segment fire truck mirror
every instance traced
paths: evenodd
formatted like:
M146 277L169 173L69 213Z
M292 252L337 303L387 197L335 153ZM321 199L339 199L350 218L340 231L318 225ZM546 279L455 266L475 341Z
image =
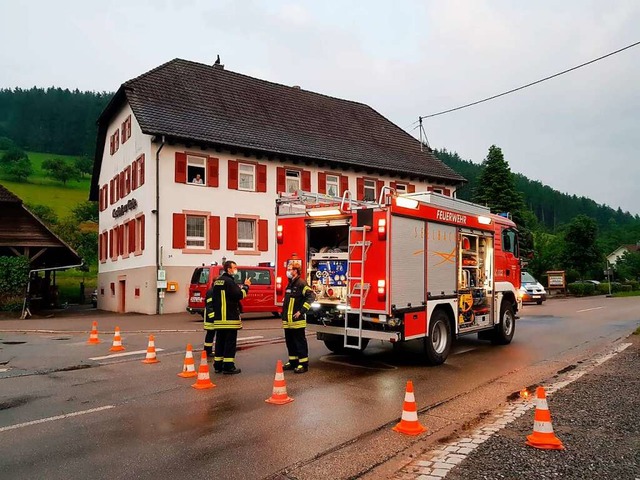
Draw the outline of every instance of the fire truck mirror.
M373 209L369 208L364 208L366 209L361 209L357 210L357 226L361 227L368 226L373 229Z

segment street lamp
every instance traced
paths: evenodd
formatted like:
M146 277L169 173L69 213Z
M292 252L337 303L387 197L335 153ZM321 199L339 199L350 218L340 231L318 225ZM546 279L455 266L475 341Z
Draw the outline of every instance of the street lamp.
M611 276L610 278L611 271L611 267L610 263L608 259L606 259L606 270L608 283L608 287L609 291L608 295L605 296L609 298L612 297L611 282Z

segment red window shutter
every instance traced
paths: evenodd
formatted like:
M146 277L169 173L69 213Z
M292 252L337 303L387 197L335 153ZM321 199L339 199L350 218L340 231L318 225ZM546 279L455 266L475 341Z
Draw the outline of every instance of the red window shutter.
M340 178L341 186L341 190L340 195L343 195L345 191L349 189L349 177L344 175L343 174Z
M173 216L173 248L180 249L185 248L186 244L186 219L184 214L174 213Z
M114 190L114 203L118 202L120 199L119 177L120 176L116 175L113 180Z
M187 170L186 167L186 154L183 152L176 152L175 157L175 183L186 183Z
M114 232L112 228L109 232L109 255L112 259L114 257L113 253L114 249Z
M140 224L140 250L143 251L145 247L145 216L143 215L139 218Z
M125 143L127 139L126 134L126 119L121 125L121 143L123 144Z
M142 154L138 159L139 174L138 185L141 186L144 184L145 180L145 154Z
M446 188L444 189L443 190L443 194L447 196L451 196L451 190Z
M427 191L432 192L434 191L434 187L432 186L428 186L427 189Z
M286 191L286 180L285 169L282 167L277 167L277 179L276 192L277 194Z
M416 188L415 184L408 184L407 187L407 193L415 193L415 188Z
M357 180L356 199L359 200L364 200L364 178L358 176Z
M306 192L310 192L311 190L311 175L310 171L304 169L301 173L301 189Z
M385 184L385 182L381 180L379 180L377 181L376 192L376 202L380 197L380 195Z
M124 225L120 225L118 228L118 255L122 255L125 253L124 238Z
M115 201L114 194L114 183L112 178L109 183L110 186L109 191L110 204L112 205Z
M118 150L119 148L119 130L116 130L115 134L114 132L114 152Z
M102 262L103 254L103 235L101 232L98 237L98 254L99 262Z
M259 163L256 167L257 173L257 192L267 192L267 166Z
M227 250L232 250L232 251L237 249L237 219L234 217L227 217L227 232L226 236L227 238Z
M131 253L135 252L136 248L136 222L137 221L133 220L128 223L129 235L129 253Z
M268 220L258 220L258 251L268 251Z
M220 216L209 216L209 248L213 250L220 250Z
M104 187L101 187L99 191L99 211L103 211L103 199Z
M207 160L207 186L212 187L218 187L219 183L219 158L209 157Z
M130 168L131 168L131 186L132 190L136 190L138 187L138 161L134 160Z
M132 171L131 166L127 166L125 170L125 191L127 195L131 192L131 173Z
M127 194L125 186L125 175L123 170L119 174L119 186L120 198L124 198Z
M113 155L114 151L114 139L112 134L110 137L110 155Z
M318 175L318 193L322 194L326 194L326 173L324 172L319 172Z
M238 162L234 160L228 160L228 188L238 190Z

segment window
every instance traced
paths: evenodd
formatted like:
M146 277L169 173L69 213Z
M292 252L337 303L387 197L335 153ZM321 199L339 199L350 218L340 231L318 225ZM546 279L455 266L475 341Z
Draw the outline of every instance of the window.
M187 177L188 181L192 184L199 185L204 185L205 180L206 176L206 159L202 157L187 155Z
M238 189L248 191L255 191L255 165L251 164L239 163L238 166Z
M203 268L197 268L195 269L191 279L191 284L207 285L209 280L209 276L210 271L208 267Z
M335 175L326 175L326 189L327 195L336 197L339 196L340 189L339 184L339 176Z
M238 226L238 233L237 246L239 250L245 249L246 250L255 250L255 244L256 221L251 219L238 219L237 228Z
M364 182L364 200L367 201L375 201L376 199L376 182L375 180L365 179Z
M515 231L511 229L504 229L502 232L502 247L503 251L511 253L517 257L518 255L518 239L517 235Z
M205 231L206 217L202 216L188 216L186 218L186 248L194 247L199 248L204 248L206 242Z
M445 193L444 192L442 188L435 188L435 186L432 190L433 193L441 194Z
M300 189L300 172L295 170L286 170L286 183L285 187L287 193L294 193Z
M400 183L396 183L395 186L396 191L398 194L402 194L407 193L407 185L405 184Z

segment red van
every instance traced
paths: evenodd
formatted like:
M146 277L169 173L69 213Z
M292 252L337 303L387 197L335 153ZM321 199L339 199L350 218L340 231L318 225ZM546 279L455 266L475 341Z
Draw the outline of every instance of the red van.
M275 275L273 267L261 266L238 266L238 271L235 277L236 283L241 284L249 277L251 281L248 296L241 302L243 313L271 313L276 317L280 317L279 307L275 305ZM206 293L211 286L213 281L224 271L221 265L203 266L195 268L190 282L187 312L203 315L204 310Z

